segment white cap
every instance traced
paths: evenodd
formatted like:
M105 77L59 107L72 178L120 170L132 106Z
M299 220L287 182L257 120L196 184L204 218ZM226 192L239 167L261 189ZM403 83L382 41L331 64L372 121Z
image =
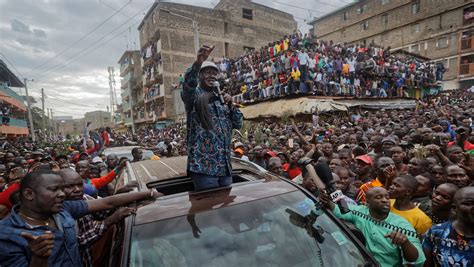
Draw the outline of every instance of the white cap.
M218 72L219 70L217 66L214 62L208 61L204 61L201 66L200 71L200 73L203 69L208 68L213 68L217 70Z
M101 158L97 156L92 159L92 163L102 163L103 162L102 158Z

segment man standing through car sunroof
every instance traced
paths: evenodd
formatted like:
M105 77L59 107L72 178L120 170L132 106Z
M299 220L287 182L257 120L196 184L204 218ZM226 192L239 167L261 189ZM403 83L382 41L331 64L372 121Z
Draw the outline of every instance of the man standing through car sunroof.
M199 50L196 60L190 68L186 71L184 78L182 96L186 111L187 119L187 133L188 155L187 170L188 174L192 179L194 184L195 190L201 190L223 186L229 186L232 182L232 170L230 158L231 154L231 145L232 129L241 129L243 121L243 116L239 109L232 102L232 97L228 94L220 94L217 78L219 74L219 68L212 62L206 61L210 54L214 50L214 46L203 45Z

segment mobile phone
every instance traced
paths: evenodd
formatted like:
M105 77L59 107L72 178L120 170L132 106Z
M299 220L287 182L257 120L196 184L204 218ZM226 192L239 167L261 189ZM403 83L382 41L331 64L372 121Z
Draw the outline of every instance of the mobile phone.
M292 148L294 147L294 141L291 137L289 140L288 138L288 145L291 149Z

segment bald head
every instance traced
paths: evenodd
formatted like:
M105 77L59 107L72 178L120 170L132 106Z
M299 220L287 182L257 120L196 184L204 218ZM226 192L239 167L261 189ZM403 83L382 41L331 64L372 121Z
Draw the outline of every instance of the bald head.
M376 196L383 194L388 194L388 192L385 188L381 187L371 187L366 194L366 196L367 202L368 202Z

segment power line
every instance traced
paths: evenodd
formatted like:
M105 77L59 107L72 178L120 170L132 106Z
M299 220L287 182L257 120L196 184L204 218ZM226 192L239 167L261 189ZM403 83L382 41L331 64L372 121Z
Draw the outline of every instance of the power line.
M103 106L98 104L95 106L86 105L77 103L70 102L63 99L58 98L48 95L49 100L52 100L58 103L70 105L81 106L79 107L94 108L100 108L105 106Z
M53 101L61 104L62 105L66 104L68 105L72 105L89 108L96 108L94 109L105 107L103 106L98 104L95 106L86 105L77 103L71 102L68 100L63 99L55 96L49 95L47 95L47 99L49 100L53 100ZM30 87L36 90L39 88L32 87L32 84L30 84ZM64 106L65 108L69 106Z
M132 19L128 19L110 32L104 36L98 39L87 47L78 52L71 57L69 61L62 63L60 63L42 72L38 73L36 77L34 78L38 78L43 76L47 73L51 72L52 70L62 66L64 66L73 61L77 56L91 48L94 45L98 43L124 25L130 21ZM124 32L128 30L128 28L133 26L133 25L137 24L141 21L141 17L138 21L130 25L123 31L114 37L106 41L95 48L93 49L89 52L83 55L83 56L87 55L111 41L121 36ZM149 8L145 8L139 12L132 16L136 17Z
M7 62L8 63L10 64L17 73L19 77L24 77L21 73L15 66L4 54L0 52L0 56L1 54Z
M87 37L94 32L112 18L120 12L133 1L129 0L126 4L116 11L110 16L96 26L90 31L84 35L76 41L67 47L51 58L47 60L43 63L35 67L30 71L26 74L28 74L37 69L45 65L58 57L66 52L72 48Z
M105 1L99 0L99 4L100 3L109 8L115 11L117 11L117 9L114 7L106 3ZM119 13L127 17L131 18L128 14L124 13L119 10L118 9Z
M316 12L321 14L325 14L328 12L322 12L324 11L317 10L306 8L299 6L289 4L285 3L284 3L277 1L274 0L273 2L281 5L285 5L291 7L309 11Z

